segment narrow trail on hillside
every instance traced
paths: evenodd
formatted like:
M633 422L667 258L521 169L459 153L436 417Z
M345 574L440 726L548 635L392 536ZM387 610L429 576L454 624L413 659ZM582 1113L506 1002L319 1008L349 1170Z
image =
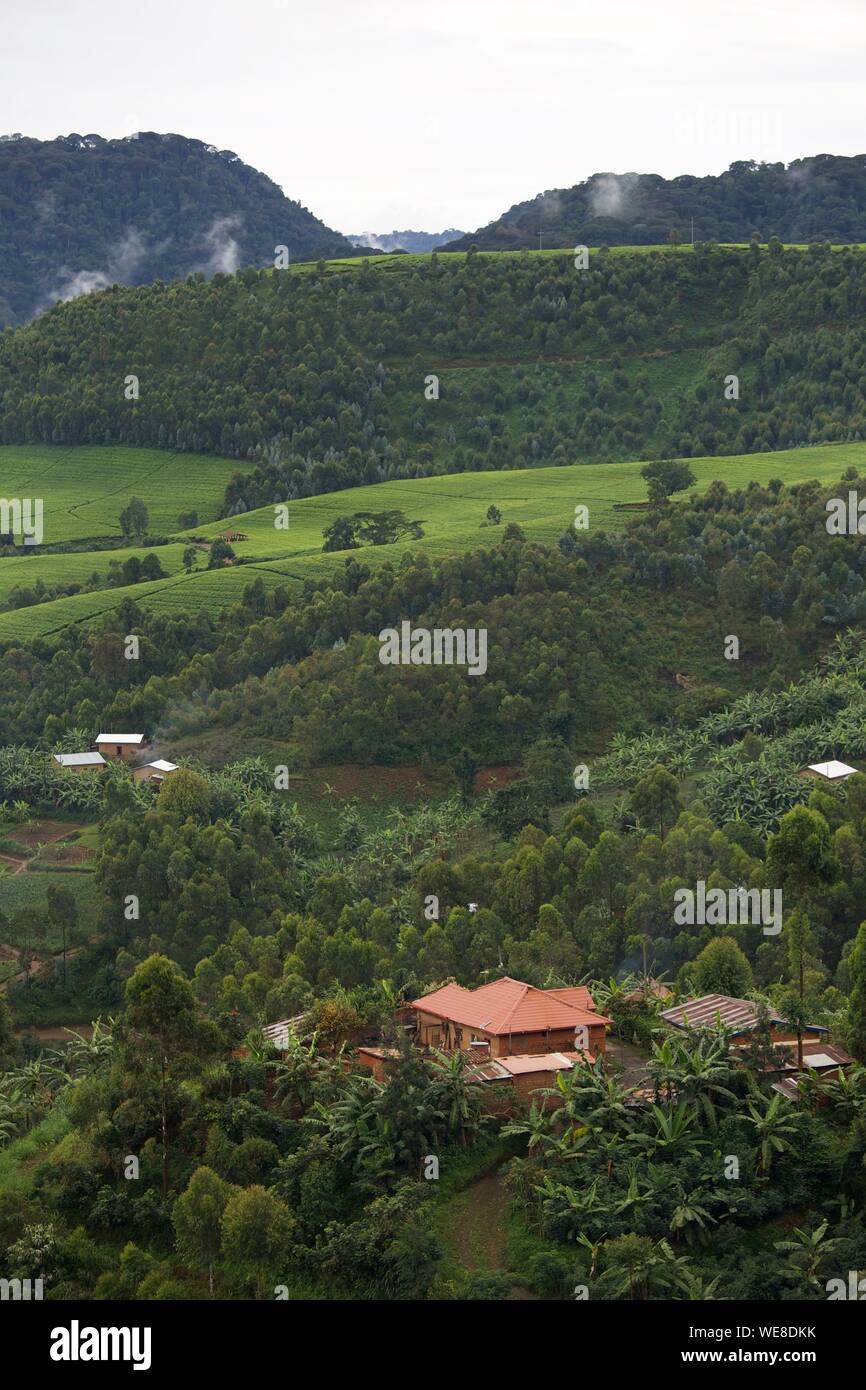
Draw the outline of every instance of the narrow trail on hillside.
M12 870L11 876L15 876L26 871L28 862L26 859L10 855L6 853L0 853L0 860L14 866Z
M506 1273L507 1221L510 1196L501 1178L501 1173L498 1169L485 1175L460 1194L454 1211L453 1237L455 1252L465 1269L474 1274ZM507 1296L508 1301L533 1301L536 1296L525 1286L515 1283Z
M62 950L46 957L32 957L28 973L31 979L46 972L52 964L62 959ZM20 961L20 948L6 945L0 945L0 962L13 960ZM25 971L21 970L7 980L0 982L0 994L5 993L11 983L16 983L22 981L26 978ZM66 950L66 955L67 962L83 950L84 946L80 945Z

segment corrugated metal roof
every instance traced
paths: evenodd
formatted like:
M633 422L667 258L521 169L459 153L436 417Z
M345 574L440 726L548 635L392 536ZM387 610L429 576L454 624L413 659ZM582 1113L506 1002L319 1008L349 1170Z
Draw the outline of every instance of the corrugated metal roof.
M472 991L453 983L413 1001L413 1007L450 1021L494 1035L535 1032L607 1024L610 1020L584 1007L578 1007L562 998L563 991L542 990L509 977L504 977Z
M137 744L142 742L145 736L142 734L112 734L100 733L95 740L96 743L104 742L115 744Z
M538 1072L555 1072L572 1069L578 1062L587 1061L587 1054L580 1052L556 1052L537 1056L527 1055L506 1056L496 1060L512 1075L520 1075Z
M296 1032L298 1028L306 1019L307 1015L303 1013L262 1027L262 1035L267 1041L283 1036L287 1036L290 1031Z
M739 999L719 994L708 994L663 1011L660 1016L674 1026L696 1028L715 1025L719 1020L727 1027L735 1031L744 1031L753 1027L757 1020L757 1006L753 1001ZM773 1023L782 1023L781 1018L772 1009L769 1014Z
M804 1066L819 1071L849 1067L853 1064L853 1059L844 1049L824 1041L803 1042L803 1058ZM790 1043L785 1045L791 1059L786 1069L796 1070L795 1062L796 1056L796 1043Z
M105 764L105 758L98 752L87 752L85 753L57 754L53 755L56 762L62 766L96 766Z
M773 1083L771 1089L789 1099L794 1099L798 1098L799 1092L797 1082L787 1077L777 1082Z
M511 1075L497 1060L489 1060L471 1068L468 1074L471 1080L480 1082L511 1081Z
M734 1033L749 1032L757 1024L757 1006L754 1001L739 999L719 994L709 994L661 1012L660 1016L675 1027L696 1029L705 1026L715 1026L720 1022ZM784 1024L785 1020L772 1008L768 1011L770 1022L774 1024ZM808 1025L808 1032L828 1032L821 1025Z

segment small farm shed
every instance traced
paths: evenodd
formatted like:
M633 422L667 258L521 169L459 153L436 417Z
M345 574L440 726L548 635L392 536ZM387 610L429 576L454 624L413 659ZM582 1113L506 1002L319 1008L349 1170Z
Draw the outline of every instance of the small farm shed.
M132 762L135 757L147 746L145 737L143 733L130 734L100 733L94 741L95 749L116 761Z
M176 770L178 765L163 759L158 759L143 765L133 768L133 775L136 781L152 780L159 783Z
M801 776L808 777L821 781L836 782L845 779L855 773L857 769L837 760L831 760L826 762L810 765L801 772Z
M53 754L53 762L63 769L78 772L102 768L107 764L105 758L99 752L85 752L83 753Z

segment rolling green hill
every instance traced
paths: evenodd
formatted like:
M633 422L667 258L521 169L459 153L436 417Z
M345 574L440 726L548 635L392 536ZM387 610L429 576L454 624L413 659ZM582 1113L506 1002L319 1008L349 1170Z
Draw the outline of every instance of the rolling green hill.
M245 466L230 460L205 456L182 460L168 451L122 448L73 448L29 446L20 448L6 447L0 450L0 495L7 498L43 498L45 545L92 537L121 537L119 513L134 494L144 499L149 511L149 532L156 535L175 532L180 512L196 511L202 523L219 517L226 483Z
M236 458L253 466L226 490L223 516L355 486L458 473L667 457L708 457L866 439L866 259L862 250L786 249L781 246L597 253L582 272L569 254L403 257L274 270L103 291L56 308L31 325L0 337L0 442L26 444L133 445ZM130 375L139 381L138 398L126 400L123 386ZM735 398L724 393L732 375L739 384Z
M355 488L289 503L289 530L276 529L273 506L194 528L197 535L213 540L231 529L249 537L233 545L237 557L245 563L208 571L206 549L190 574L183 568L183 539L157 549L166 579L69 597L0 614L0 642L19 641L92 620L130 598L142 607L170 614L186 610L215 610L237 602L248 584L260 577L268 589L283 585L291 590L334 573L351 556L375 566L409 550L437 558L500 542L504 526L518 524L528 539L552 545L572 526L576 504L588 506L591 530L620 530L629 512L616 512L614 504L643 501L647 492L638 461L604 466L582 465L454 475ZM33 451L30 477L56 453L63 461L65 484L71 495L97 473L100 453L106 453L106 476L117 491L94 496L93 509L107 527L117 496L125 500L133 488L165 523L179 499L170 482L177 458L154 451L46 449ZM866 443L821 446L773 453L691 460L699 493L719 477L732 489L778 477L791 484L812 478L832 483L851 466L866 474ZM42 577L46 584L81 582L95 570L104 572L110 559L145 553L146 548L0 558L0 603L14 586ZM350 551L323 552L323 529L341 515L394 509L421 523L424 537ZM230 467L226 460L190 459L181 491L183 506L190 495L198 499L202 518L215 510L215 489ZM92 517L87 509L63 514L68 532L86 536ZM6 455L25 476L27 449L0 449L0 471L6 477ZM484 523L491 503L502 513L499 526ZM153 494L144 483L149 477L155 485Z

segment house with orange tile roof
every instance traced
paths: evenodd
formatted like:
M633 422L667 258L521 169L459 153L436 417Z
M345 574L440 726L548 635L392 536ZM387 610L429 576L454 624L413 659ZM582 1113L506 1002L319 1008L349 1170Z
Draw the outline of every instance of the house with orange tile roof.
M450 1051L460 1049L490 1059L547 1056L579 1052L595 1059L605 1051L605 1030L611 1021L597 1012L587 988L579 987L543 990L507 976L472 990L452 982L411 1002L417 1046Z

